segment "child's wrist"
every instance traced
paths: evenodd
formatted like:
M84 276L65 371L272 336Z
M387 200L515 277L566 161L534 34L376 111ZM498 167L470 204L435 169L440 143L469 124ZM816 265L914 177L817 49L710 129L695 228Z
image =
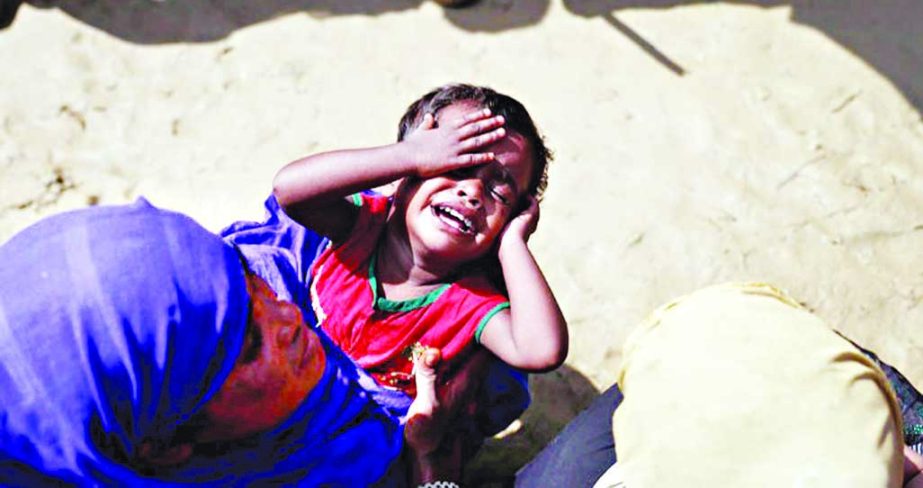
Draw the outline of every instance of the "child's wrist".
M516 235L508 235L503 238L500 243L498 249L498 259L502 262L506 256L517 251L525 250L528 251L528 246L526 241L522 236Z
M459 460L443 446L439 450L424 453L411 449L405 452L409 463L411 483L413 487L427 483L436 483L461 479Z
M401 167L402 173L406 176L414 176L423 178L427 178L433 175L434 171L426 156L426 152L422 150L419 145L406 139L394 145L397 152L396 156L401 163Z
M417 150L406 139L392 145L393 156L394 160L398 162L400 173L404 175L415 176L419 176L421 165L418 160L420 159Z

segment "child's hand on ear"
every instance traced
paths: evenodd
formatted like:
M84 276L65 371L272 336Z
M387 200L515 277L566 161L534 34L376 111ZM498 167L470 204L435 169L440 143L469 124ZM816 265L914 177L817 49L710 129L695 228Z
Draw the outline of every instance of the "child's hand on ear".
M529 237L533 234L536 229L540 214L538 202L534 196L530 195L525 195L527 206L520 213L511 218L500 235L498 252L502 253L504 248L508 246L513 242L527 243Z
M480 109L466 114L459 119L449 120L438 125L433 114L427 113L418 127L406 137L402 144L408 152L407 158L414 164L417 176L426 178L466 167L478 165L493 161L494 153L478 151L506 136L503 116L491 116L490 109Z

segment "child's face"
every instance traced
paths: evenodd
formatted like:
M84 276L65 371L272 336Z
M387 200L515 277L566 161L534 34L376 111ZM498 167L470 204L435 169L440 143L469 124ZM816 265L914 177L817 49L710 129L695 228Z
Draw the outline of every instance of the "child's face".
M478 151L495 153L495 160L490 163L444 174L415 182L404 193L402 200L408 235L413 245L439 257L459 264L480 258L488 253L510 218L516 214L529 185L534 162L529 142L518 133L509 132L506 137ZM444 108L435 116L438 124L458 119L482 107L469 102L460 102Z

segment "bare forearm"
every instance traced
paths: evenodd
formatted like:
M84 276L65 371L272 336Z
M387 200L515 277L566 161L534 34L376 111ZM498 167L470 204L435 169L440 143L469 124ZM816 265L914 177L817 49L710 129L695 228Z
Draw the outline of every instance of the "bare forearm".
M510 335L519 359L514 366L524 369L537 371L553 369L562 364L566 357L568 348L568 336L566 322L551 289L528 247L524 241L505 242L500 248L499 257L509 295L511 307Z
M450 435L452 422L447 420L457 418L456 414L467 405L478 391L491 356L481 349L466 360L453 376L440 378L441 384L437 390L436 367L441 356L436 350L428 349L415 360L415 380L417 388L417 395L408 412L408 419L404 429L405 443L404 457L411 487L436 482L451 482L458 483L461 476L461 437Z
M295 161L282 168L276 175L273 183L275 196L283 208L306 206L323 206L356 192L384 184L413 173L413 166L406 156L402 146L398 143L374 148L341 150L312 155Z
M274 180L274 193L282 207L324 205L361 190L378 186L409 175L428 177L463 167L487 163L493 159L493 153L480 152L481 148L504 137L503 117L491 117L489 110L476 110L457 120L449 121L437 128L433 114L425 114L422 123L402 141L394 144L363 149L348 149L317 154L292 162L279 171Z
M504 137L503 117L491 117L489 111L477 110L437 128L433 114L424 114L422 123L401 142L372 148L341 150L313 155L288 164L277 173L273 183L275 197L288 215L298 222L336 242L348 236L357 215L356 209L343 199L348 195L413 175L425 178L464 167L487 163L493 159L493 154L479 151L484 147Z
M437 451L425 454L409 449L406 456L408 465L410 486L419 486L427 483L442 482L450 482L459 483L461 478L461 470L460 445L457 441L449 441L448 445L441 446Z

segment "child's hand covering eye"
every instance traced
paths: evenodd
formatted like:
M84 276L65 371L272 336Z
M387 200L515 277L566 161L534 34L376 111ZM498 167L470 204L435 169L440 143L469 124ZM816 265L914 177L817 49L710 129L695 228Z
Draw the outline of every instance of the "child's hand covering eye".
M480 109L468 113L459 119L445 121L440 125L432 114L426 113L416 130L407 137L403 143L409 152L409 157L419 177L426 178L458 169L487 163L494 159L494 153L478 151L506 136L506 130L502 127L505 121L502 116L491 116L490 109Z

